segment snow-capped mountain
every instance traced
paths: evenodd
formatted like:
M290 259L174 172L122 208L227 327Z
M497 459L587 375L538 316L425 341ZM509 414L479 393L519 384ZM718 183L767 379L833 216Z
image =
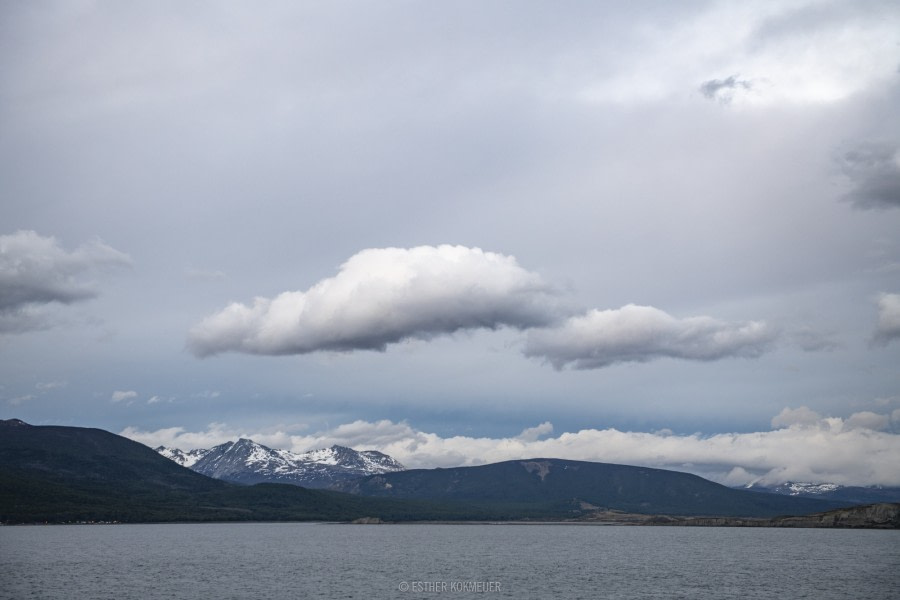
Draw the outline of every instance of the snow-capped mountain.
M791 482L786 483L773 488L774 492L794 496L819 496L833 492L845 486L831 483L813 483Z
M207 476L238 483L251 484L267 482L292 484L312 488L327 488L337 483L364 476L404 470L403 465L385 454L375 451L357 451L346 447L335 445L329 448L300 453L266 447L243 437L236 442L227 442L211 449L199 449L188 452L161 446L155 449L160 454L182 465Z
M773 486L766 486L754 483L743 487L746 489L759 492L794 496L798 497L826 499L864 504L884 502L900 502L900 488L894 487L871 486L867 487L847 486L831 483L784 482L786 483Z
M185 467L191 468L194 464L211 451L204 449L197 449L186 452L176 448L168 448L161 446L154 449L162 455Z

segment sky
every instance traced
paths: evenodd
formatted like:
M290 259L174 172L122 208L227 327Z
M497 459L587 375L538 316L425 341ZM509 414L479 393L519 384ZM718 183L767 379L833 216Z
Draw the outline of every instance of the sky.
M644 465L693 472L730 485L800 481L900 486L900 7L893 1L589 2L110 2L0 3L0 416L39 425L97 426L153 446L208 447L241 437L295 452L335 444L385 451L410 467L472 465L517 458L554 457Z

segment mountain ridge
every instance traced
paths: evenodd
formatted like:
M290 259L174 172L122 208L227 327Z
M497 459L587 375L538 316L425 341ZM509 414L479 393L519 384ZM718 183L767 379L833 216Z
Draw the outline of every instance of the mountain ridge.
M735 488L754 492L806 498L813 498L847 502L857 504L900 503L900 487L882 486L847 486L825 482L812 483L788 481L782 484L767 486L756 484L752 484Z
M141 522L309 521L346 521L373 516L386 520L461 518L457 508L434 504L375 500L324 490L314 490L292 485L274 484L241 485L211 478L181 466L141 443L100 429L62 426L33 426L16 419L0 420L0 523Z
M731 489L690 474L648 468L555 459L534 459L446 469L396 471L349 480L337 487L354 488L358 495L272 483L241 485L211 478L179 465L142 444L100 429L53 426L31 426L17 421L0 421L0 523L105 521L140 522L257 521L339 521L384 522L437 521L559 521L600 522L596 516L613 512L680 517L703 516L708 524L730 524L737 519L818 513L848 504L779 496ZM847 526L844 518L830 526ZM860 512L854 508L846 508L852 515Z
M363 476L405 470L404 466L390 456L374 450L359 451L340 445L298 453L287 450L271 448L245 438L240 438L235 442L229 441L209 449L195 449L187 452L162 446L155 448L158 453L194 471L213 478L243 484L270 483L282 483L317 489L325 489L354 478Z

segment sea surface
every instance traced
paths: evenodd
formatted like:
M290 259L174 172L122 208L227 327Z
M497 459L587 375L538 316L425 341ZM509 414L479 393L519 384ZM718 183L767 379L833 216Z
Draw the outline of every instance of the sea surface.
M646 599L871 599L900 598L900 531L493 524L487 525L358 525L289 523L285 524L193 524L32 526L0 527L0 599L105 599L128 600L179 599L385 598Z

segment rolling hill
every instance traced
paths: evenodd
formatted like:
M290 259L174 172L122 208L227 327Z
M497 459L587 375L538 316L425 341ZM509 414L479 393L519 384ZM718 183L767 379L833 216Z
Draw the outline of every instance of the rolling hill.
M435 499L463 501L479 505L505 503L538 505L573 511L581 510L604 509L644 514L705 515L760 517L818 512L846 506L853 503L764 494L729 488L691 474L651 468L568 460L542 459L508 461L481 466L440 469L418 469L368 476L337 487L342 491L373 497L405 499Z

